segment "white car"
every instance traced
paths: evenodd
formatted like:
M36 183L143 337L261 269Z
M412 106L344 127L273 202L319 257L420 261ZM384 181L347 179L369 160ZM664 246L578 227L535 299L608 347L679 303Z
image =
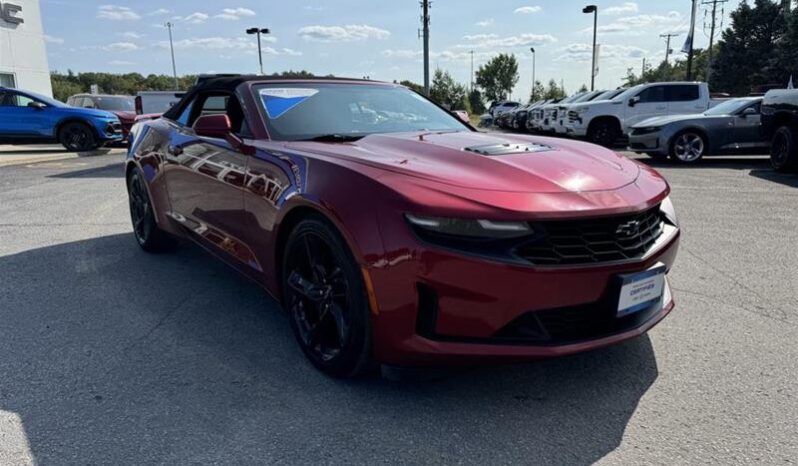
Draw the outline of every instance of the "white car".
M548 105L543 108L543 116L540 127L540 130L544 132L554 132L554 127L558 117L558 110L561 106L572 102L583 96L586 93L582 92L565 98L557 102Z
M603 90L595 90L597 91L583 92L580 96L568 103L564 102L557 106L556 119L551 124L555 133L564 135L567 132L564 124L567 119L567 115L570 108L580 103L592 101L593 99L606 92Z
M710 97L707 84L699 82L664 82L642 84L628 89L609 100L589 102L573 106L569 112L568 120L565 124L567 134L578 137L586 137L589 141L606 146L611 146L622 136L627 134L633 125L650 117L680 114L694 114L703 112L716 103Z

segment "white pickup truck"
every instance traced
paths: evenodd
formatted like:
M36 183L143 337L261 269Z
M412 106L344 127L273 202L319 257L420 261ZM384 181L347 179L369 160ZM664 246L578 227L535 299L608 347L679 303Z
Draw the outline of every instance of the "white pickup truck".
M710 98L709 88L705 82L662 82L641 84L628 89L610 100L595 101L573 106L569 109L567 120L564 124L568 135L578 137L585 137L591 142L609 147L629 131L634 124L652 117L679 114L692 114L701 113L717 103Z

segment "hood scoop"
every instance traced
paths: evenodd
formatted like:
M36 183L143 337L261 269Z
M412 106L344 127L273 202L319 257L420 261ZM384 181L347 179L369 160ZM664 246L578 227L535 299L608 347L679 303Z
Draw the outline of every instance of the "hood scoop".
M529 143L507 143L503 144L497 144L474 146L464 148L464 150L472 152L481 155L492 156L523 153L532 153L543 152L553 150L551 146Z

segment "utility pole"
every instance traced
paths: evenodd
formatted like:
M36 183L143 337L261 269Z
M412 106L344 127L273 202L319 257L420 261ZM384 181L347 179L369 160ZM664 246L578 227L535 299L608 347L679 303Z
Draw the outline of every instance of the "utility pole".
M591 91L593 91L594 87L596 71L596 50L597 28L597 19L598 7L595 5L589 5L583 8L582 12L586 14L593 13L594 17L593 36L592 55L591 76Z
M646 69L646 59L644 56L642 59L641 77L642 78L645 73Z
M712 57L713 52L714 36L716 28L716 17L718 4L722 5L729 0L704 0L701 5L712 5L711 14L711 24L709 38L708 56L706 74L706 82L710 81ZM789 8L789 1L787 1L787 8ZM723 15L723 9L721 15Z
M429 30L430 18L429 16L430 0L421 0L422 12L422 24L423 46L424 74L424 87L425 95L429 96L430 91L429 72Z
M693 45L694 41L694 33L696 16L697 4L698 0L691 0L692 5L691 14L691 18L690 29L688 33L688 36L683 49L687 49L688 56L687 63L686 80L688 81L692 80L692 66L694 51Z
M536 52L534 48L535 47L530 47L530 52L531 50L533 60L532 77L532 98L531 96L532 101L534 101L536 96L536 79L535 75L536 71Z
M172 28L173 24L171 22L167 22L165 25L168 29L169 38L171 54L172 65L173 69L174 85L174 90L179 90L179 84L176 69L174 50L172 34Z
M471 64L470 83L470 87L469 92L473 92L474 82L474 51L472 50L470 51L471 59Z
M257 35L258 56L259 60L260 70L260 75L264 75L262 56L261 38L261 34L269 34L270 30L267 28L260 28L254 27L256 28L248 28L245 32L250 35Z
M660 34L660 37L666 39L666 46L665 63L667 64L671 50L670 46L671 38L674 37L678 36L678 34L674 34L671 33L667 34Z

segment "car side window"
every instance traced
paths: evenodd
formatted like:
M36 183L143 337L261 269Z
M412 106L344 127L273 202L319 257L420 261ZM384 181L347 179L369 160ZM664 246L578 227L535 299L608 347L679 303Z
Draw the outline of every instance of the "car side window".
M699 90L697 85L675 85L667 87L667 97L669 102L681 102L698 100L699 96Z
M193 126L197 119L201 116L217 114L226 114L230 120L233 133L244 135L249 135L250 131L238 98L231 94L218 92L203 94L199 96L185 108L178 120L182 124L189 126ZM184 119L184 114L186 118L185 123L179 120Z
M662 102L666 101L666 96L665 90L666 86L653 86L641 91L638 95L639 99L639 103L656 102Z
M19 94L12 92L4 92L0 94L0 106L5 107L26 107L30 103L36 101L29 97Z

